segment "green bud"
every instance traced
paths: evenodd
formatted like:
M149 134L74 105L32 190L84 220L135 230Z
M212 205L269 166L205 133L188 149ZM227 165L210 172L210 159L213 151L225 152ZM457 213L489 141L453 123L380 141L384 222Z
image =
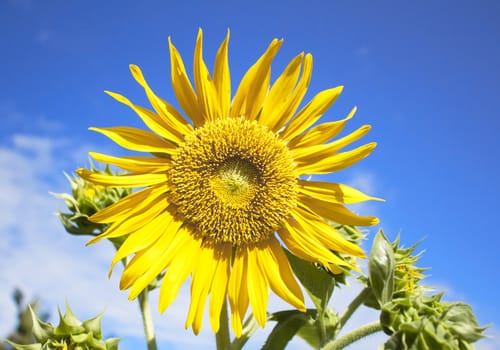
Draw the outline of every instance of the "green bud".
M111 338L106 340L102 339L101 323L102 313L91 319L81 322L75 315L67 303L64 316L59 309L59 323L56 327L39 319L35 313L30 307L30 313L32 318L33 328L32 332L35 338L36 344L22 345L9 342L16 350L113 350L117 350L119 339L115 338Z
M442 294L427 296L421 295L395 299L383 306L381 316L381 321L384 331L392 337L384 344L384 349L392 350L401 349L444 349L453 350L474 349L470 344L483 337L484 328L479 326L470 306L462 303L451 303L441 302Z
M420 258L422 253L414 255L413 254L420 242L418 242L409 248L405 248L399 245L400 241L399 235L392 244L394 252L395 262L395 281L393 297L398 298L408 295L418 295L431 289L424 286L420 285L420 281L426 276L422 273L428 269L415 266Z
M72 177L66 174L65 175L71 186L71 194L66 193L54 194L57 197L63 199L69 212L65 213L59 211L58 215L63 225L68 233L78 235L90 235L95 236L101 234L105 229L107 225L95 223L89 220L90 216L123 198L131 193L131 189L99 186L85 180L79 177ZM110 175L114 174L108 166L103 170L98 170L91 163L91 170L95 172Z

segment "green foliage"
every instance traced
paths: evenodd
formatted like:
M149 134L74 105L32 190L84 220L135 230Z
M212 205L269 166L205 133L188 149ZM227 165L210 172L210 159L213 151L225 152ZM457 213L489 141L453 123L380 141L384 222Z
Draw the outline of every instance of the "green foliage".
M104 231L107 225L95 223L89 220L90 216L114 203L130 194L132 189L124 188L106 187L95 185L79 177L66 176L71 186L71 194L66 193L54 194L55 196L64 200L69 213L58 212L59 219L68 233L76 235L98 235ZM103 170L96 169L91 163L91 170L98 173L112 175L113 173L108 166Z
M101 322L102 314L83 322L79 321L67 304L64 316L59 309L59 322L58 326L54 327L49 323L42 321L31 308L29 308L33 326L32 330L36 343L27 345L18 344L8 341L16 350L117 350L119 339L115 338L110 338L103 341L101 329Z
M384 344L384 349L391 350L407 349L412 350L442 349L447 350L468 350L473 349L471 344L483 337L484 328L480 327L469 305L459 302L447 303L441 301L442 294L428 296L421 295L395 299L384 305L380 318L384 331L392 337Z
M320 313L325 308L333 292L335 284L335 280L332 275L328 273L325 269L318 265L310 262L305 261L297 257L288 251L286 251L290 263L295 274Z
M31 301L28 305L24 305L23 301L24 297L22 291L19 289L15 289L13 293L13 298L17 309L18 321L15 331L8 335L7 340L20 344L29 344L33 342L34 338L32 329L33 325L31 315L31 310L38 311L40 307L38 300ZM4 350L11 349L10 345L5 345L0 342L0 350ZM40 319L44 320L48 319L48 313L40 313Z
M369 273L369 283L373 294L380 307L392 299L394 288L394 281L395 259L393 247L388 241L381 229L375 237L373 243L369 257L368 265Z

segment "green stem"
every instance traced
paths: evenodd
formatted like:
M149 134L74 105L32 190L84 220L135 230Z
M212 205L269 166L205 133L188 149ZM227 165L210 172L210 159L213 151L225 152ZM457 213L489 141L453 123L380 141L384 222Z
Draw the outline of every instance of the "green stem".
M377 321L366 325L354 330L351 332L341 337L326 344L321 350L339 350L343 349L349 345L367 336L377 332L382 331L381 323Z
M369 296L370 290L367 286L358 295L348 306L346 310L339 320L339 331L345 325L352 315L357 309L366 299Z
M244 323L242 332L241 337L237 338L235 338L231 344L231 350L241 350L250 338L253 333L258 329L258 325L255 319L251 313L250 315Z
M148 294L149 290L147 288L141 292L138 297L138 300L141 312L146 340L147 344L147 350L157 350L157 346L155 337L154 332L154 327L152 319L150 307L148 301Z
M229 322L228 319L227 301L224 301L220 316L220 323L219 330L216 334L216 350L229 350L231 345L230 340Z
M326 289L325 294L322 299L321 303L321 307L317 316L317 319L319 323L319 343L320 347L324 346L327 342L329 339L327 336L325 321L325 316L327 309L328 305L329 297L333 291ZM333 285L333 279L332 281L332 287Z

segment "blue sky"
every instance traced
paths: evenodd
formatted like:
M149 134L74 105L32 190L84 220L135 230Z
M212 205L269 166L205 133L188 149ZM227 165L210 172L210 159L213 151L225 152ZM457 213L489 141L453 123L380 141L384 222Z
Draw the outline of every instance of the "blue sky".
M0 251L4 259L0 274L0 307L7 312L0 316L1 335L12 327L13 308L9 293L16 284L33 296L39 295L51 311L67 298L77 311L95 313L106 307L112 332L126 331L140 338L140 321L135 304L127 302L125 293L118 293L116 279L106 280L106 272L111 255L109 247L84 248L83 240L65 235L53 214L63 204L50 197L47 191L68 192L63 173L87 164L87 151L116 153L120 151L103 137L86 130L90 126L141 125L132 113L102 92L107 89L121 93L138 103L146 103L141 88L134 83L127 69L130 63L138 64L155 90L167 100L174 102L169 76L168 35L190 66L197 30L203 27L205 59L211 67L216 50L230 27L230 64L234 85L275 36L286 40L275 61L275 75L295 55L305 50L314 56L314 70L308 96L332 86L345 85L342 95L323 120L339 119L357 104L358 114L348 125L348 131L368 123L374 127L365 140L379 142L371 157L329 179L350 184L386 199L386 203L372 203L356 208L364 214L379 215L382 227L391 239L401 230L403 243L410 245L424 237L421 248L426 250L420 265L432 267L427 283L447 290L448 299L465 301L473 305L481 324L500 323L497 286L500 275L497 255L500 239L495 229L499 215L500 177L500 125L498 101L500 93L500 4L496 1L270 1L145 1L71 2L65 1L5 0L0 3L0 62L2 69L0 95L0 235ZM171 324L186 317L182 300L158 319L164 349L188 344L202 348L211 340L208 324L197 339L186 330L182 342L175 340L182 328ZM498 340L482 341L481 349L500 347ZM499 326L492 326L490 334L500 336ZM135 348L133 335L124 345Z

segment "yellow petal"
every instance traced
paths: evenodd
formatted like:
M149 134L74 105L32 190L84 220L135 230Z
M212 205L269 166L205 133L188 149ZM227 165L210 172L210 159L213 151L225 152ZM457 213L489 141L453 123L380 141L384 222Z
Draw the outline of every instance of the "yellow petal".
M221 117L224 118L229 117L230 113L231 93L231 87L230 74L228 60L228 44L230 33L229 28L225 39L219 48L217 52L215 63L213 78L214 84L218 94Z
M236 337L240 337L242 333L242 324L249 302L247 282L247 273L248 259L244 248L237 247L234 254L234 260L228 286L228 294L231 310L231 324Z
M292 117L301 103L304 96L307 91L310 81L312 73L312 54L306 54L304 60L302 68L302 73L299 81L292 94L284 106L284 110L280 111L276 118L277 121L272 129L275 132L279 132L282 128Z
M181 107L193 122L195 126L201 126L204 122L202 114L198 107L198 99L194 91L187 75L183 61L179 53L171 41L170 36L168 40L169 41L171 64L171 77L173 89L177 99Z
M95 128L93 127L89 129L100 133L108 137L121 146L131 150L143 152L154 152L168 154L172 154L176 149L176 145L168 141L163 139L152 133L140 129L128 127Z
M257 258L258 252L261 248L257 246L251 248L247 248L246 254L248 255L247 275L248 295L254 316L257 322L261 327L265 327L267 316L267 307L269 292L268 283L264 275L259 267L258 256Z
M256 115L256 111L260 110L264 97L268 87L263 85L268 76L268 71L270 71L270 65L274 57L281 46L283 41L281 40L274 39L270 44L265 52L247 72L242 79L238 88L235 94L231 108L231 117L237 117L244 116L249 119L253 119Z
M299 175L310 174L326 174L346 168L366 157L371 153L376 146L376 143L372 142L372 143L367 144L350 151L335 154L326 158L325 158L318 162L310 164L298 165L297 168Z
M122 221L117 221L110 226L104 233L99 236L99 239L117 237L129 234L141 228L147 222L159 215L167 208L168 204L165 195L161 195L153 200L147 207L140 211L136 211L127 214L131 215ZM88 243L94 243L93 239Z
M201 246L201 252L197 255L198 262L196 267L193 271L193 275L191 285L191 301L185 325L185 329L192 325L193 327L193 333L198 334L201 329L204 309L206 302L214 277L218 262L214 255L214 247Z
M290 149L315 145L322 144L336 136L336 135L342 131L347 121L353 117L357 109L355 106L350 112L347 117L342 120L338 121L323 123L317 125L308 130L292 139L287 145Z
M89 152L89 156L90 156L95 160L99 162L105 163L119 167L125 170L137 173L152 172L156 172L165 171L170 168L170 161L165 158L142 157L138 156L116 157L94 152Z
M295 278L288 260L280 244L274 236L269 241L269 247L266 249L257 250L257 256L260 269L264 273L271 288L278 296L298 309L302 311L306 311L302 291Z
M205 120L212 121L217 120L220 114L216 90L208 70L202 56L202 31L200 27L198 33L194 56L194 78L196 90L198 96L199 110L202 111Z
M178 143L182 142L183 138L178 132L173 130L166 124L163 121L160 117L149 110L139 106L135 105L129 100L125 97L119 94L108 91L104 91L116 100L126 105L132 109L153 132L169 141L173 143Z
M358 226L370 226L378 224L379 222L378 218L370 216L358 216L340 204L333 203L310 197L301 195L299 195L299 200L300 202L318 215L335 222L339 224Z
M162 213L163 214L157 216L136 231L129 235L117 251L111 263L110 273L116 263L122 259L147 247L154 243L162 234L174 219L173 215L167 210Z
M177 250L179 247L179 238L176 237L182 222L175 220L171 220L169 225L163 228L163 235L151 245L138 252L126 267L122 275L120 282L120 289L126 289L130 287L129 300L133 299L139 295L171 262L173 258L177 255Z
M143 87L152 106L158 114L162 121L164 126L169 129L169 131L177 135L180 140L182 140L184 135L190 133L193 129L192 127L177 110L167 102L156 95L151 89L147 83L139 67L135 65L130 65L129 68L135 80Z
M176 256L178 245L174 247L174 244L167 245L168 238L165 238L155 251L147 252L151 255L152 259L149 263L143 263L143 266L147 268L142 275L136 279L130 289L129 300L135 299L161 272L169 266L172 260ZM169 238L174 236L176 226L172 227L166 229L172 232ZM163 240L163 237L157 241Z
M154 186L132 193L107 207L94 214L89 218L92 222L101 223L110 223L122 219L122 220L133 213L141 210L147 206L158 196L165 193L167 191L167 187L162 184Z
M308 181L304 180L298 180L299 190L300 193L328 202L347 204L352 204L370 200L384 201L382 199L369 196L356 189L346 185L327 182Z
M298 135L314 124L335 101L343 90L343 86L338 87L322 91L315 96L289 123L281 134L281 138L285 140L291 140Z
M217 245L218 254L217 258L218 262L217 268L215 272L210 295L209 314L212 327L214 333L218 332L220 325L220 318L223 305L226 301L227 286L229 281L232 250L232 246L228 243Z
M162 280L160 289L159 308L160 313L164 312L171 304L175 300L180 288L194 268L197 260L192 258L198 256L200 247L199 241L194 239L187 228L181 228L177 234L178 237L183 240L183 244L178 245L183 249L179 249L169 266Z
M279 120L279 118L283 112L288 106L289 100L297 83L299 77L301 65L304 55L302 52L292 60L285 69L272 86L267 97L266 97L259 120L261 124L266 125L271 129L273 129L275 125Z
M339 150L344 147L354 142L364 136L372 127L368 125L364 125L355 131L344 137L327 144L322 144L309 146L298 148L293 148L291 151L292 156L297 163L311 163L318 162L332 155Z
M114 187L141 187L153 185L168 181L166 174L142 174L110 175L106 175L92 172L87 169L81 168L76 171L77 174L84 179L98 185Z
M365 257L364 251L356 244L346 240L340 233L331 226L327 224L318 216L312 213L302 209L300 205L294 209L292 214L296 219L305 232L315 237L322 245L335 252L344 253L363 258Z
M318 262L326 266L330 263L336 264L337 265L351 267L348 263L334 254L320 242L310 233L305 230L297 221L289 219L279 231L280 237L291 252L305 260L313 262Z

